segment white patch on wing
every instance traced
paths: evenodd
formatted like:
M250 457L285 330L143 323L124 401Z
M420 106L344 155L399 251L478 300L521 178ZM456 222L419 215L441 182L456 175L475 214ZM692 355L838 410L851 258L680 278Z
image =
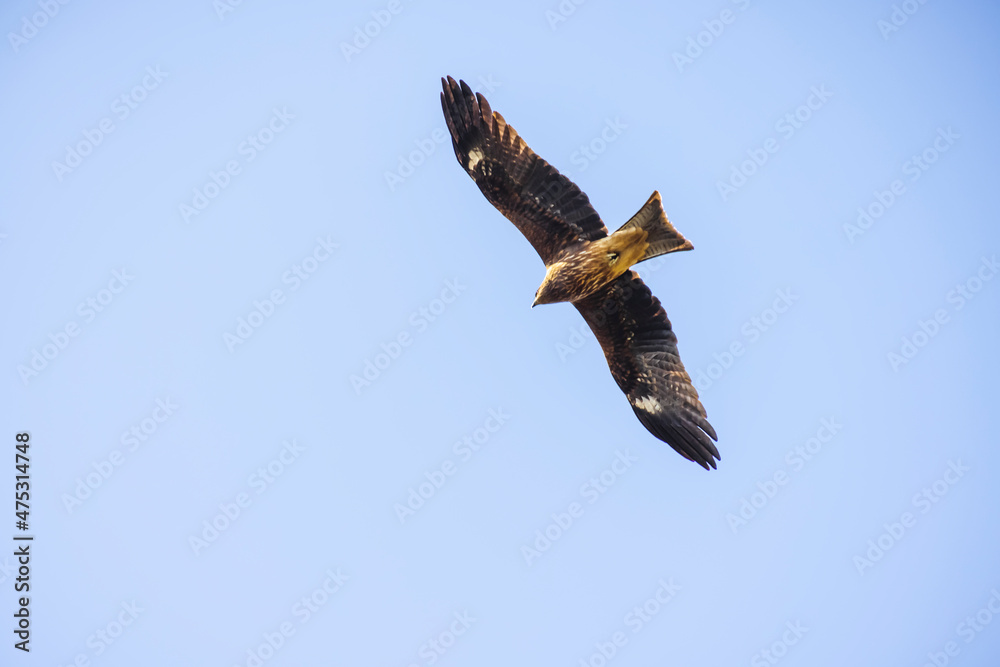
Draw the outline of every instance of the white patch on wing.
M643 410L645 412L653 414L660 412L662 407L656 398L652 396L647 396L645 397L637 398L633 405L639 409Z
M468 153L468 170L474 170L477 164L481 161L483 157L483 153L481 149L477 148Z

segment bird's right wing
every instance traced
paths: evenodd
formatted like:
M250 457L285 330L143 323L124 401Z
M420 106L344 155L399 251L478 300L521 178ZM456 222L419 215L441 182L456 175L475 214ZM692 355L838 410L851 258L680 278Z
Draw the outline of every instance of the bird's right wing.
M607 229L583 192L574 183L537 155L499 113L492 111L486 99L480 94L474 94L467 83L450 78L442 79L442 107L458 161L477 184L487 199L517 227L532 245L547 265L558 257L567 246L607 236Z
M721 458L713 442L717 437L679 356L676 338L666 314L659 301L634 271L630 270L586 299L574 303L601 344L613 377L628 399L641 423L654 435L668 444L683 456L698 463L707 469L716 467L715 460Z

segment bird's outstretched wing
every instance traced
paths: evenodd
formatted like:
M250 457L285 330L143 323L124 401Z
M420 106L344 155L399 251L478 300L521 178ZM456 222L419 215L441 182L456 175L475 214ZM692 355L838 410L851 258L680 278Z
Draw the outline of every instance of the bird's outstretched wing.
M666 314L659 301L634 271L630 270L589 297L574 303L601 344L614 379L627 397L641 423L652 433L685 457L698 463L707 469L716 467L715 460L721 458L713 442L717 437L679 356L676 338Z
M531 150L524 141L499 113L492 111L486 99L480 94L474 93L464 81L458 82L449 77L442 80L442 107L458 161L477 184L487 199L517 227L532 245L547 265L558 257L566 247L582 241L594 240L607 235L607 230L588 198L575 184Z

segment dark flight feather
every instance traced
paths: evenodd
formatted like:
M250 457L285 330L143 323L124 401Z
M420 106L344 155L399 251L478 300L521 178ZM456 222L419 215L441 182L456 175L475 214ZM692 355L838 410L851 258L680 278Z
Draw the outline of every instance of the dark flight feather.
M716 467L715 460L721 458L713 442L717 437L679 356L676 337L666 314L659 301L634 271L630 270L590 296L574 304L587 322L603 349L613 377L628 399L641 423L652 433L670 445L683 456L698 463L707 469Z
M531 150L499 113L493 112L482 94L474 94L466 83L443 78L442 106L457 159L492 204L517 226L548 266L564 257L573 270L584 270L585 264L573 262L573 255L609 233L584 192ZM630 269L596 291L573 302L599 340L616 383L626 395L641 423L653 434L687 458L707 468L715 468L719 454L713 442L717 437L680 358L676 339L664 309L636 273ZM663 239L654 239L655 254L692 247L667 221L656 193L634 219L640 228L646 219L663 217Z
M529 241L547 265L557 258L567 247L607 236L607 229L583 192L571 181L532 151L514 129L497 112L493 112L482 94L474 94L465 82L458 83L449 77L442 80L441 102L458 161L474 180L488 200L516 226Z

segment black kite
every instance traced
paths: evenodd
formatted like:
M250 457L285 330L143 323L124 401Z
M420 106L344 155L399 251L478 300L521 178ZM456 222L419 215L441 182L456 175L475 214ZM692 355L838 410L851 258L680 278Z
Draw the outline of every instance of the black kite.
M577 308L601 344L614 379L627 397L638 419L649 431L685 457L708 469L720 457L714 443L717 436L679 357L676 338L661 303L630 267L635 263L670 252L694 248L668 221L657 191L633 217L611 236L584 192L535 153L497 111L493 113L485 97L450 77L442 80L442 106L457 158L488 200L516 226L538 252L547 269L533 305L569 301Z

